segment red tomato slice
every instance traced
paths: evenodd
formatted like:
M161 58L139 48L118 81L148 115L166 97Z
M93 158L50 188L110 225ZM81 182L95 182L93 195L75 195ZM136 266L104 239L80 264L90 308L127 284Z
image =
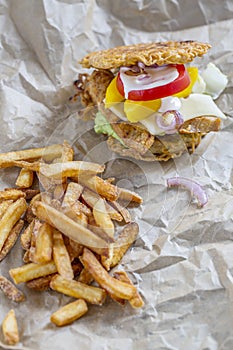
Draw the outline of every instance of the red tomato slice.
M180 64L175 64L170 66L176 67L177 71L178 71L179 75L175 80L165 85L160 86L148 89L136 90L131 90L128 94L128 99L135 101L146 101L158 99L169 96L173 95L185 89L190 84L190 80L189 75L184 65ZM118 73L117 80L117 87L120 94L124 96L124 86L122 81L120 77L120 73Z

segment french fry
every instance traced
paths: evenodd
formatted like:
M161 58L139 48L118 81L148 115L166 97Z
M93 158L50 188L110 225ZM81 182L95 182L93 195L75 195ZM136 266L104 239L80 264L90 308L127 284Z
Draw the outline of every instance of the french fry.
M73 180L78 182L83 185L87 187L101 196L105 198L110 201L115 201L118 197L118 188L107 181L97 176L88 177L86 176L79 176L79 178L73 178Z
M17 167L25 169L29 171L39 172L42 164L44 164L39 161L30 162L23 160L14 160L13 162L12 160L12 165Z
M91 231L68 217L64 214L49 206L41 202L35 202L34 205L33 210L36 216L40 219L48 223L70 238L76 241L81 244L89 247L98 253L106 254L106 250L108 243L101 238L96 235Z
M40 193L40 190L38 189L24 188L20 189L24 192L26 197L24 198L27 200L32 200L33 198L34 197Z
M63 183L56 185L53 191L53 195L54 199L60 200L62 199L64 195L66 190L67 184L65 181L64 183Z
M93 215L98 226L100 226L109 237L114 238L114 229L115 231L114 225L106 209L105 200L101 198L99 198L99 199L95 204L93 208Z
M30 204L29 204L25 214L25 220L29 223L31 223L35 218L35 216L32 211L33 203L36 201L40 201L41 199L41 193L38 193L38 194L34 196L30 202Z
M125 201L129 202L127 203L133 202L137 202L135 203L141 204L143 201L142 197L140 196L136 193L132 191L123 188L119 188L118 186L118 199Z
M19 341L19 336L17 320L15 314L15 312L12 308L8 313L4 319L2 323L2 329L5 342L9 345L14 345L18 343Z
M25 229L22 233L20 237L20 239L21 247L25 250L26 250L30 249L31 243L32 233L34 228L35 220L34 218L31 222Z
M64 306L57 311L51 315L50 320L57 326L64 326L70 324L81 317L85 314L87 313L88 309L87 305L85 301L81 299L77 300Z
M23 255L23 262L26 264L30 263L31 262L32 262L30 258L30 250L26 250L24 254Z
M25 300L25 295L18 289L13 285L11 281L9 281L6 277L2 276L0 276L0 288L2 291L7 297L9 299L15 302L21 302Z
M37 291L44 291L49 289L50 287L50 283L52 279L55 275L55 273L49 275L40 277L26 282L26 286L31 289Z
M21 188L28 188L32 186L34 178L34 173L33 171L22 168L16 180L16 186L20 187Z
M38 234L36 238L35 250L34 254L33 261L37 263L46 263L52 260L53 244L53 234L52 227L48 224L43 222L39 229Z
M36 171L40 171L40 175L41 174L49 178L60 180L61 178L72 177L80 176L84 174L86 176L92 174L101 173L104 171L105 167L102 165L95 163L80 161L72 161L68 162L62 163L49 164L45 164L41 163L40 168Z
M13 203L13 200L2 200L4 201L0 202L0 220L5 213L7 209L10 205L11 204Z
M67 187L63 200L62 205L62 207L71 206L79 199L81 195L84 187L79 184L74 182L70 182Z
M39 233L40 227L42 226L42 222L40 220L36 219L34 219L34 224L33 229L31 233L31 238L29 252L29 260L32 262L38 263L37 262L34 258L36 246L36 240Z
M22 214L26 211L27 207L27 206L26 202L24 198L19 198L19 199L11 204L7 209L0 222L0 252L2 249L4 244L12 229L17 222L20 218Z
M12 200L14 201L20 198L25 198L26 196L24 192L19 189L11 188L10 189L6 189L2 191L0 191L0 200Z
M69 296L71 296L78 299L83 299L88 302L92 304L102 305L104 303L106 296L106 294L104 290L98 287L90 286L74 280L69 280L65 279L59 275L54 276L50 284L51 289Z
M85 188L82 194L82 197L87 204L92 208L94 207L96 203L101 197L96 193L86 188ZM122 215L117 212L109 203L105 202L106 211L107 211L110 216L112 220L122 221Z
M109 257L103 256L101 256L101 261L102 265L107 269L105 270L110 270L110 269L118 264L126 252L133 243L135 240L138 234L138 225L135 223L130 223L126 226L125 226L118 238L115 242L111 244Z
M43 264L30 263L16 268L14 268L9 270L9 273L13 280L15 284L19 284L20 283L29 281L40 277L49 275L54 273L58 271L57 270L55 263L53 261Z
M114 297L128 300L133 298L137 291L136 287L127 283L118 280L110 276L108 273L90 250L84 247L84 251L82 257L80 258L82 263L87 270L91 273L95 281L104 289L108 292L110 296L113 295Z
M0 252L0 261L2 261L7 255L11 250L16 242L23 227L24 223L24 221L23 220L19 220L14 226L10 232L4 243L4 244Z
M92 283L93 282L93 278L90 272L85 268L83 268L78 278L78 282L80 282L88 285Z
M129 300L130 305L134 308L140 308L144 306L144 302L141 297L139 293L137 291L135 295L132 299ZM114 273L114 277L123 282L128 283L132 285L134 284L132 282L125 271L117 271Z
M73 161L74 155L74 151L72 147L71 147L67 141L64 141L62 147L61 163L62 162L64 162Z
M30 149L17 151L9 152L1 154L0 155L0 168L3 168L10 167L14 166L14 161L19 160L33 160L42 158L46 160L46 161L50 161L56 158L61 156L63 148L63 145L59 144L55 145L52 145L47 147Z
M77 258L82 254L83 250L83 246L81 245L77 242L64 235L63 238L67 250L71 261L72 261Z
M53 258L59 274L63 277L71 281L74 277L73 268L72 270L71 261L68 252L64 243L62 235L58 230L54 229L53 230Z
M111 203L119 212L123 218L125 222L126 223L130 223L132 220L131 216L129 212L126 208L116 201L112 201Z

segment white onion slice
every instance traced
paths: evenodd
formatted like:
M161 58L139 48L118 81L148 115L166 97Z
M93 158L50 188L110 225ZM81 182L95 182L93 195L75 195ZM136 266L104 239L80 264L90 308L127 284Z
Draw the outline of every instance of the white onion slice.
M181 115L178 111L174 110L169 110L162 114L158 115L156 120L157 122L158 127L165 131L167 134L171 134L176 132L177 130L176 128L181 125L184 121Z
M167 184L170 189L170 187L179 186L188 190L189 190L192 196L196 197L196 198L198 202L198 207L202 207L208 202L208 198L206 193L202 187L201 186L201 185L194 181L190 179L182 177L174 177L167 179Z

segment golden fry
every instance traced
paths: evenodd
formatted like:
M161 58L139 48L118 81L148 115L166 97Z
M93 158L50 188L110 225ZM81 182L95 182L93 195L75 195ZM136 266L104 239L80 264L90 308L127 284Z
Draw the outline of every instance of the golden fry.
M114 225L106 209L105 200L101 198L99 198L99 199L95 204L93 208L93 215L96 222L98 226L102 228L107 235L112 238L114 238L114 229L115 231Z
M49 206L41 202L36 202L33 209L36 216L40 219L48 223L70 238L78 242L82 245L87 246L98 253L106 254L106 249L108 245L106 241L96 235L91 231L68 217L64 214Z
M22 197L25 198L25 193L19 189L11 188L0 191L0 200L12 200L14 201Z
M132 191L123 188L119 188L118 186L118 199L125 201L129 202L127 203L133 202L137 202L135 203L141 204L143 201L142 197L140 196L136 193Z
M33 261L37 263L46 263L52 260L53 244L53 235L52 228L49 224L45 223L44 223L40 226L36 240L35 249Z
M32 186L34 178L34 172L30 170L22 168L16 180L16 186L20 187L21 188L28 188Z
M124 228L118 238L115 242L111 244L109 257L103 256L101 256L101 262L104 267L108 270L118 264L126 252L133 243L135 240L138 234L138 225L135 223L131 223L124 227Z
M11 204L6 211L2 218L0 222L0 251L1 251L6 240L14 226L20 218L22 214L26 211L27 207L27 206L26 202L24 198L19 198L19 199Z
M68 280L58 275L56 275L52 280L50 284L51 289L55 290L66 295L71 296L75 298L79 298L83 299L92 304L102 305L104 303L106 296L106 294L104 290L98 287L90 286L74 280Z
M47 161L51 161L53 159L61 156L63 148L63 145L56 144L58 145L54 145L42 148L38 148L23 150L10 152L2 154L0 154L0 168L12 167L14 165L14 161L19 160L31 160L38 159L42 158Z
M126 223L130 223L132 220L131 216L128 210L123 206L116 201L111 202L111 204L116 208L123 218Z
M114 297L128 300L134 297L137 291L136 287L120 281L110 276L108 273L90 250L84 247L84 251L82 256L81 261L84 266L92 275L95 281L104 289L111 295L115 296Z
M107 181L97 176L88 177L86 176L79 176L79 179L75 178L74 181L76 181L87 187L101 196L105 198L110 201L115 201L118 197L118 188Z
M63 162L73 161L74 155L74 151L72 147L71 147L67 141L64 141L62 147L62 149L61 162L65 163Z
M66 191L67 183L59 183L61 184L57 184L54 189L53 191L53 195L54 199L61 200L64 195L65 191Z
M72 206L80 197L83 190L83 187L79 184L74 182L70 182L67 187L63 200L62 205L64 207L68 206Z
M96 203L101 197L96 193L86 188L85 188L82 194L82 197L87 204L92 208L94 207ZM108 212L112 220L122 221L122 217L109 203L105 202L106 211Z
M18 343L19 341L19 335L17 322L15 314L15 312L12 308L8 313L4 319L2 323L2 329L5 342L9 345L14 345Z
M58 271L57 270L55 263L53 261L43 264L30 263L20 267L14 268L9 270L9 273L13 280L15 284L19 284L20 283L29 281L40 277L49 275L54 273Z
M25 298L24 294L13 285L11 281L10 281L6 278L4 276L0 276L0 288L5 295L11 300L15 302L21 302L25 300Z
M82 316L87 313L88 309L87 305L85 301L81 299L78 300L68 304L61 308L59 310L52 314L50 320L57 326L64 326L70 324L81 317Z
M135 295L132 299L129 300L130 305L134 308L140 308L144 306L144 303L139 293L137 291ZM134 284L132 282L125 271L118 271L114 273L114 277L118 279L123 282L128 283L132 285Z
M93 282L93 278L90 272L85 268L84 267L80 273L78 280L80 282L88 285L92 283Z
M64 243L62 235L58 230L54 229L53 230L53 258L59 274L63 277L71 281L74 277L73 268L72 270L71 262L67 249Z
M25 250L26 250L30 249L31 243L31 239L33 230L34 228L35 220L34 218L31 222L25 229L22 233L20 239L21 247Z
M23 227L24 223L24 221L20 219L14 226L7 237L3 246L0 252L0 261L2 261L7 255L11 250L16 242Z
M1 202L0 203L0 220L5 213L7 209L10 205L11 204L13 203L13 200L5 200Z
M42 162L39 170L41 174L49 178L56 179L60 180L58 179L69 177L75 177L83 174L86 176L92 174L101 173L104 171L105 167L102 165L95 163L80 161L73 161L69 162L62 163L48 164L42 164Z
M55 273L49 275L40 277L26 282L27 287L36 291L44 291L49 289L50 287L50 283L52 279L55 275Z

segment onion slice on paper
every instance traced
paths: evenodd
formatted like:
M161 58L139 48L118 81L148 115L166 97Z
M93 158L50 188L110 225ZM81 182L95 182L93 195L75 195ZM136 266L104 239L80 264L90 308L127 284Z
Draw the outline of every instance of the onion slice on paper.
M196 198L198 202L198 207L202 207L208 202L208 198L206 193L202 187L201 186L201 185L194 181L190 179L182 177L173 177L168 179L167 180L167 185L168 187L172 187L179 186L188 190L189 190L192 196L196 197Z

